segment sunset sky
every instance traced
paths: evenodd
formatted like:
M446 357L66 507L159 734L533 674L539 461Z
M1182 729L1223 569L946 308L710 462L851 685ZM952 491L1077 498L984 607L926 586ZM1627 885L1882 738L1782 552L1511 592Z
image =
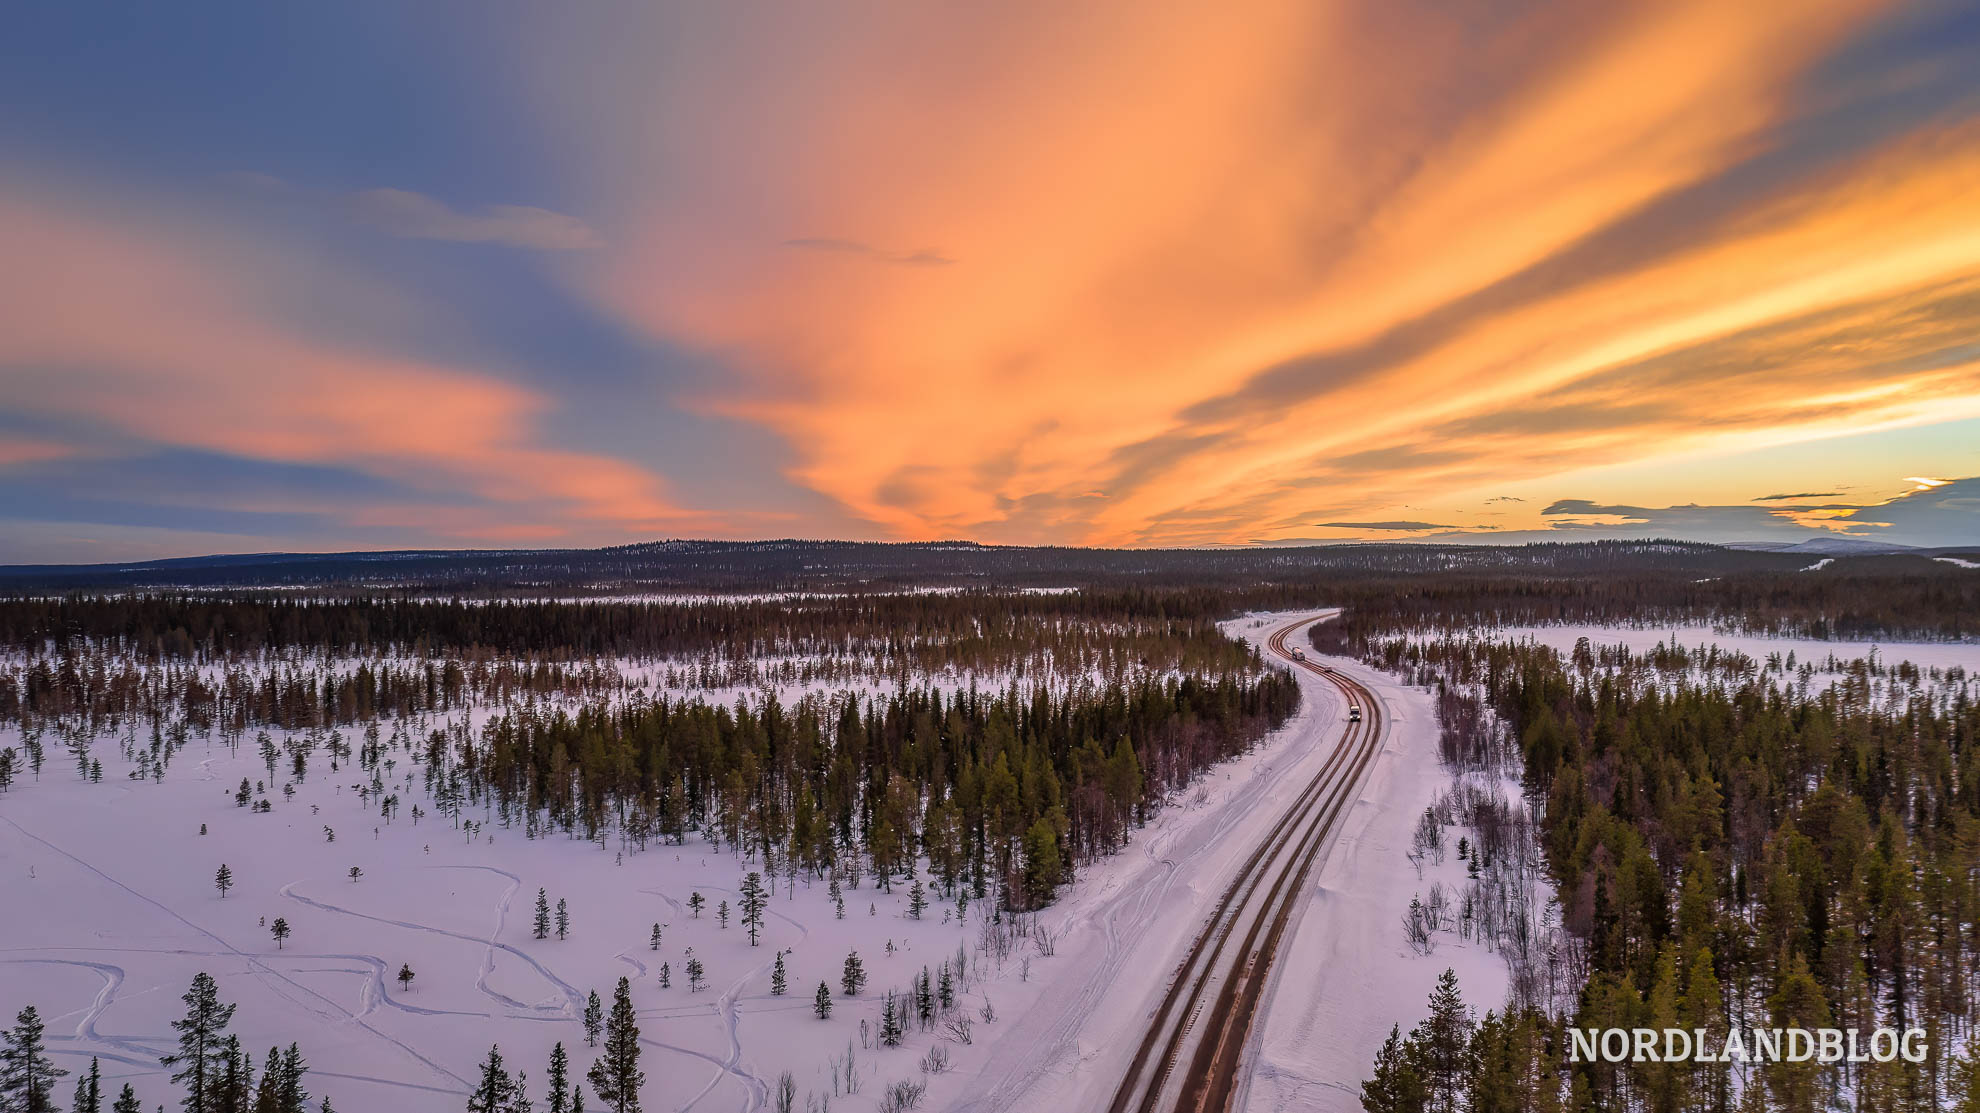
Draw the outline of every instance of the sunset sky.
M0 562L122 560L236 550L595 545L668 537L822 537L1125 545L1622 536L1795 541L1823 531L1927 546L1980 540L1980 12L1970 3L1245 3L309 4L13 7L0 40Z

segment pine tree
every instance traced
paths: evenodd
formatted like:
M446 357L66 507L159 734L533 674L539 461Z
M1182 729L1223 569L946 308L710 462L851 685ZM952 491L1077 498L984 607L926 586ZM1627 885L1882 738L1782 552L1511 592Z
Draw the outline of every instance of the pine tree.
M582 1090L581 1086L573 1084L571 1091L571 1100L570 1113L584 1113L584 1106Z
M416 976L408 962L402 962L402 966L396 977L402 988L402 992L406 991Z
M348 877L352 883L356 883L361 879L362 871L359 866L353 865L348 869Z
M560 941L565 940L568 934L570 922L566 901L561 897L557 903L555 912L556 934Z
M270 925L270 931L280 950L285 939L291 934L291 930L285 918L277 917Z
M615 990L612 1011L607 1021L604 1051L586 1074L595 1093L612 1113L640 1113L639 1092L645 1077L639 1069L640 1044L636 1016L630 998L630 984L628 978L621 977Z
M835 869L831 875L828 891L828 896L834 905L836 919L845 919L845 907L842 889L840 883L838 874Z
M752 871L745 876L740 887L740 909L743 924L748 931L751 946L758 945L767 898L760 873Z
M691 893L687 903L691 911L693 917L698 919L699 912L705 904L705 899L697 890Z
M935 1010L934 995L932 987L932 978L929 970L925 965L919 976L915 989L915 1002L918 1021L924 1029L932 1022Z
M34 1006L30 1005L17 1014L16 1027L0 1035L0 1109L21 1113L56 1113L55 1080L68 1072L55 1068L44 1051L44 1024Z
M101 1103L102 1099L100 1065L97 1057L92 1056L88 1074L79 1075L74 1100L74 1113L103 1113Z
M547 1113L569 1113L568 1057L561 1042L556 1042L550 1055L547 1077L549 1089L547 1100Z
M660 988L665 989L670 988L671 984L671 973L670 964L663 962L659 972L658 979Z
M228 891L233 887L234 883L232 872L226 864L222 862L217 871L215 877L215 885L220 894L221 899L224 899Z
M821 981L814 995L814 1013L821 1020L828 1019L831 1014L833 1003L827 982Z
M843 996L856 996L866 982L866 975L863 969L863 965L856 952L849 952L843 967L841 985Z
M915 877L910 889L908 909L909 918L920 921L927 906L926 892L922 882L919 877Z
M536 899L533 926L534 939L542 940L547 939L550 929L550 908L544 888L540 888Z
M122 1088L119 1095L111 1108L111 1113L143 1113L141 1103L137 1097L133 1087L130 1083L126 1083Z
M954 984L950 964L946 961L941 965L938 982L937 997L941 1009L948 1010L954 1006Z
M784 952L779 951L775 959L771 976L771 995L783 995L787 989L787 976L784 958Z
M186 1016L171 1023L178 1034L178 1052L160 1058L163 1066L179 1068L171 1080L184 1086L187 1092L181 1104L186 1113L208 1113L214 1102L214 1089L225 1068L226 1043L223 1036L237 1006L219 1003L216 984L210 975L203 972L196 975L188 991L182 998L187 1007Z
M480 1078L469 1098L468 1113L506 1113L515 1093L515 1085L504 1065L498 1046L493 1044L482 1066Z
M705 967L699 958L693 954L692 948L688 948L685 967L690 993L698 993L704 986Z
M730 908L727 900L723 900L719 903L717 915L721 929L726 930L729 922L730 914Z
M1417 1061L1419 1049L1413 1040L1405 1043L1398 1026L1392 1026L1392 1032L1376 1055L1372 1077L1361 1085L1361 1103L1365 1113L1425 1113L1429 1099L1428 1089Z
M652 929L650 937L650 950L657 952L660 949L662 941L662 926L657 922L652 925Z
M602 1029L603 1017L601 1001L596 991L591 990L583 1014L583 1024L587 1045L596 1048Z
M1454 970L1446 969L1429 998L1430 1014L1412 1036L1412 1042L1420 1042L1422 1070L1429 1089L1429 1109L1434 1113L1457 1113L1462 1103L1465 1087L1472 1070L1470 1051L1473 1020L1459 992Z

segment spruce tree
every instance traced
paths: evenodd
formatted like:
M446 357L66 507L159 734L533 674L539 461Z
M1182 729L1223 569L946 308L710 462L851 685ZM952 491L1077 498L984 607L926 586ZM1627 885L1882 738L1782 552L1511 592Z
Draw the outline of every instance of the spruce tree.
M927 906L927 901L925 889L920 878L916 876L910 889L908 910L908 914L911 919L920 920Z
M547 1100L547 1113L570 1113L569 1106L568 1057L560 1040L554 1045L550 1055L547 1077L549 1089Z
M141 1103L137 1097L133 1087L130 1083L125 1083L111 1108L111 1113L143 1113Z
M591 990L583 1014L583 1024L587 1045L596 1048L602 1029L603 1017L601 1001L596 991Z
M652 925L652 929L650 937L650 950L657 952L660 948L662 940L662 926L657 922Z
M515 1092L515 1085L504 1065L498 1044L492 1046L482 1066L479 1080L469 1098L468 1113L507 1113Z
M658 975L659 986L663 989L670 988L671 984L671 971L669 963L663 962Z
M402 992L406 991L416 976L408 962L402 962L402 966L396 977L402 988Z
M244 1051L237 1035L230 1034L224 1043L224 1066L217 1089L216 1109L230 1112L247 1109L252 1094L253 1080L253 1062L251 1053Z
M843 996L856 996L867 980L860 958L855 951L848 954L843 967L841 985Z
M1430 1014L1420 1025L1412 1039L1419 1040L1422 1048L1421 1064L1429 1090L1431 1113L1457 1113L1462 1103L1467 1081L1472 1071L1471 1040L1473 1023L1470 1012L1460 995L1454 970L1446 969L1429 998Z
M16 1027L0 1035L0 1108L15 1113L56 1113L55 1080L68 1072L55 1068L45 1052L43 1022L34 1006L30 1005L17 1014Z
M954 984L950 964L945 961L941 966L938 980L937 997L941 1009L946 1010L954 1007Z
M622 976L615 989L613 1006L607 1022L603 1053L587 1072L587 1078L597 1096L612 1113L640 1113L639 1092L645 1076L639 1069L640 1044L636 1016L630 998L630 982Z
M902 1042L903 1032L903 1020L901 1014L901 1009L897 1006L894 992L890 989L885 997L880 1025L879 1037L882 1044L889 1047L896 1047Z
M705 904L705 899L697 890L691 893L687 903L691 911L693 917L698 919L699 912Z
M719 904L717 913L719 924L721 929L726 930L730 916L730 908L727 900L722 900Z
M1371 1078L1362 1084L1360 1100L1365 1113L1425 1113L1429 1097L1428 1089L1417 1061L1419 1049L1413 1041L1405 1041L1398 1026L1392 1026L1391 1033L1377 1054Z
M93 1056L87 1074L79 1075L74 1100L74 1113L103 1113L102 1104L100 1065L97 1057Z
M561 898L557 901L555 913L556 933L560 941L565 940L568 934L570 923L569 915L565 899Z
M534 938L541 940L547 939L551 925L549 905L546 892L543 888L539 888L536 900L533 927Z
M221 898L224 899L228 891L235 885L230 868L223 862L217 870L215 877L215 884Z
M833 1005L829 987L826 982L821 980L814 995L814 1013L821 1020L829 1019Z
M915 1003L919 1022L924 1029L932 1022L935 1010L935 1004L931 973L925 966L920 974L916 987Z
M691 947L687 953L685 968L689 987L691 993L698 993L705 985L705 967L699 958L693 955Z
M306 1113L304 1106L310 1096L302 1086L303 1075L307 1072L307 1067L300 1055L298 1045L292 1042L282 1054L278 1070L279 1078L277 1089L278 1113Z
M185 1087L187 1093L180 1105L188 1113L208 1113L215 1103L215 1088L225 1069L226 1044L225 1031L237 1006L219 1002L216 984L210 975L200 971L182 998L187 1007L186 1016L171 1023L178 1034L178 1052L160 1058L163 1066L180 1068L172 1075L172 1081Z
M254 1113L276 1113L280 1109L281 1053L279 1047L271 1046L268 1050L259 1086L255 1093L253 1108Z
M763 917L767 898L760 873L752 871L745 876L740 887L740 909L743 924L748 931L751 946L757 946L763 925Z
M779 951L776 957L771 975L771 995L783 995L787 989L787 977L783 951Z
M284 941L291 933L291 929L285 918L278 917L270 924L270 931L280 950Z

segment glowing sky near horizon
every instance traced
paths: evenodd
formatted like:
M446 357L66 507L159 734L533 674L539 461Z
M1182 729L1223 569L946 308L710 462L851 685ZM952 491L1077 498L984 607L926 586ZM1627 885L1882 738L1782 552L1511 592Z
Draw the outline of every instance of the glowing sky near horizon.
M122 560L220 551L616 543L668 536L922 538L1121 545L1623 536L1794 541L1819 531L1923 545L1980 543L1980 19L1965 3L1245 3L1236 4L782 5L275 5L228 11L28 4L0 43L0 562Z

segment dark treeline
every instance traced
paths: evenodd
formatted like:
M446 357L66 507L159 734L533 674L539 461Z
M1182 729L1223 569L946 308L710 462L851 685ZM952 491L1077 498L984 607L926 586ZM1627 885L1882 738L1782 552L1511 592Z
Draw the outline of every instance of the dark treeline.
M1863 1111L1970 1109L1980 1102L1980 1054L1950 1054L1975 1039L1980 999L1980 710L1962 683L1940 689L1896 684L1879 700L1861 683L1807 691L1763 678L1672 672L1645 658L1606 669L1586 647L1565 659L1548 648L1464 639L1375 639L1356 646L1381 665L1479 697L1505 727L1539 818L1539 836L1585 988L1566 1017L1548 1018L1515 997L1511 1011L1436 1037L1430 1025L1384 1049L1364 1104L1378 1113L1451 1108L1691 1111L1826 1109L1840 1099ZM1737 1075L1731 1062L1568 1063L1562 1023L1580 1028L1706 1029L1716 1048L1730 1029L1842 1028L1858 1032L1866 1049L1874 1029L1923 1029L1930 1050L1924 1063L1771 1063Z
M1228 661L1234 644L1215 630L1215 621L1230 612L1233 600L1224 593L1199 589L1086 593L923 593L668 602L440 601L382 597L318 600L257 596L172 594L0 600L0 645L62 653L74 643L102 645L148 658L323 651L340 654L404 653L417 656L481 652L559 659L617 656L680 656L706 651L735 657L778 653L877 652L911 658L926 647L941 646L944 657L987 658L1026 651L1056 629L1117 643L1123 634L1146 629L1157 642L1196 644Z
M1980 637L1980 576L1952 565L1912 556L1850 558L1820 571L1750 572L1703 579L1672 573L1562 577L1484 577L1451 575L1343 585L1334 597L1346 605L1344 619L1327 630L1328 646L1346 647L1371 634L1400 630L1467 629L1562 623L1642 625L1695 622L1720 624L1748 631L1848 640L1900 637L1961 640Z
M104 565L0 566L0 590L33 591L116 588L213 588L262 586L375 589L428 588L501 596L524 592L877 590L937 586L948 588L1207 586L1242 588L1253 584L1444 573L1561 574L1685 571L1695 576L1801 567L1812 558L1799 554L1746 551L1674 541L1542 543L1516 546L1396 544L1174 549L1118 549L981 545L967 542L887 543L790 540L747 542L677 540L588 550L483 550L219 556Z
M1167 644L1183 639L1217 652L1230 644L1214 631L1214 621L1245 611L1340 605L1347 610L1337 636L1351 640L1376 631L1569 622L1653 623L1708 622L1822 638L1965 638L1980 635L1980 575L1917 556L1847 557L1817 573L1744 565L1743 558L1781 556L1683 545L1665 561L1620 545L1598 562L1591 546L1528 546L1475 568L1467 557L1405 576L1358 566L1286 569L1241 583L1211 576L1177 582L1154 574L1141 586L1033 593L1001 590L834 594L724 599L589 600L434 598L380 593L324 596L174 592L0 599L0 646L61 652L77 640L151 658L303 652L530 656L542 660L712 653L733 659L783 653L877 653L923 669L1011 658L1046 637L1087 630L1093 640L1119 644L1119 623ZM1550 563L1533 550L1561 550Z
M416 751L428 788L446 815L477 807L537 835L558 828L594 839L614 830L637 851L656 839L677 843L693 832L763 861L771 871L858 882L864 872L883 885L913 876L924 858L943 894L1001 895L1018 908L1046 902L1076 864L1116 849L1152 806L1209 765L1243 750L1297 709L1297 686L1276 670L1250 677L1145 679L1091 694L912 690L862 701L807 699L788 709L772 698L729 708L695 701L638 698L565 711L511 710L478 731L433 732ZM372 770L389 745L366 747L359 760Z

